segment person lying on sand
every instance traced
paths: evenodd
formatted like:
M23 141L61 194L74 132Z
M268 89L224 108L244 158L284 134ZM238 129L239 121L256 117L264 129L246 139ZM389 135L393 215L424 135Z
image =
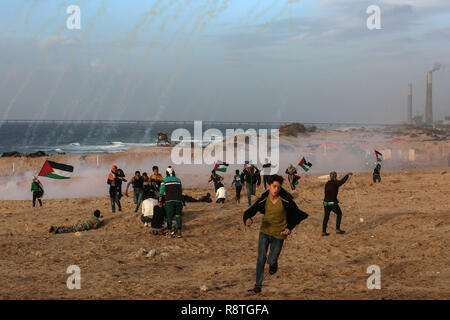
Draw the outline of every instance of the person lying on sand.
M49 233L56 233L54 234L63 233L80 232L92 229L96 229L101 226L102 222L104 222L99 219L100 217L100 210L95 210L93 216L84 221L78 222L75 225L71 226L51 226Z
M276 274L278 267L278 259L280 255L284 240L300 222L308 217L308 214L299 209L291 194L281 187L284 180L281 176L275 174L268 177L268 188L252 206L244 212L243 219L244 224L249 228L253 222L252 218L257 212L261 212L264 216L260 229L258 245L258 255L256 269L256 282L254 288L248 291L256 293L260 293L262 289L262 284L264 277L264 270L266 259L269 265L269 274ZM267 252L270 244L270 252L267 259Z
M337 216L336 221L336 234L343 234L346 232L340 229L342 214L337 197L340 186L344 184L353 173L349 173L340 180L337 179L337 173L333 171L330 174L330 179L325 185L325 196L323 201L324 211L324 216L322 229L322 236L326 236L330 235L326 231L330 213L331 211L335 212Z

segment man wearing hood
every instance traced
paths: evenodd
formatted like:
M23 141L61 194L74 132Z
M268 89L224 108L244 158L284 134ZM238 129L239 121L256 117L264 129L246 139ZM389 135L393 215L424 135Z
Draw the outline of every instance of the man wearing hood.
M182 193L182 187L181 180L175 176L175 172L172 167L169 166L166 171L166 177L162 180L160 190L160 195L159 200L162 204L163 200L162 196L165 196L165 209L167 220L167 237L175 237L175 232L172 228L172 221L174 215L176 219L177 229L177 237L180 238L182 237L181 229L182 231L182 200L183 202Z
M340 229L342 214L337 197L340 186L344 184L352 174L351 172L347 174L340 180L337 179L337 173L333 171L330 174L330 179L325 185L325 195L323 203L324 207L324 215L322 232L322 236L326 236L330 235L326 231L330 213L331 211L335 212L337 216L336 221L336 234L343 234L346 232Z
M299 209L291 194L281 187L284 179L278 175L271 175L268 180L268 190L264 192L260 198L248 209L244 212L243 219L244 224L249 228L253 222L252 218L258 211L264 215L260 230L258 245L258 255L256 267L256 280L254 288L249 290L255 293L261 292L264 275L264 267L267 259L269 266L269 274L276 274L278 267L278 260L282 247L284 241L297 224L308 217L308 214ZM270 252L267 258L267 252L270 244Z

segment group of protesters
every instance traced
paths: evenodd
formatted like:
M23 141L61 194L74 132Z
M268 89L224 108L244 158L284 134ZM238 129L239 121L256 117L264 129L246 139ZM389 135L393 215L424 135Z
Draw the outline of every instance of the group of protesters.
M307 213L298 208L293 196L282 186L284 178L276 174L270 175L271 164L266 160L262 170L251 164L246 164L242 172L236 169L231 186L235 186L236 194L235 201L240 204L240 195L242 188L246 187L249 207L243 214L243 222L246 227L250 227L253 223L253 218L258 211L264 215L260 228L258 244L255 286L248 291L255 293L261 292L264 275L264 267L267 261L269 265L269 274L276 274L278 267L278 261L284 241L298 224L308 217ZM142 212L140 219L145 226L151 226L153 235L163 235L170 238L176 237L182 238L182 211L184 202L213 202L209 193L199 200L183 194L181 181L175 174L174 170L170 165L166 170L166 177L162 177L157 166L152 167L153 173L150 178L146 172L142 174L137 170L128 183L122 170L113 164L107 180L112 210L115 214L116 205L121 212L122 183L127 182L125 194L128 198L129 185L133 187L135 210L136 213L142 205ZM330 212L336 213L336 235L342 235L346 232L340 228L342 217L342 212L337 198L339 189L349 178L353 173L347 173L343 178L339 179L337 173L332 171L324 187L322 236L329 236L327 229ZM51 233L62 233L83 231L99 227L102 223L99 209L94 211L94 215L85 221L79 222L72 226L53 226L49 229ZM213 182L216 195L216 203L224 203L227 197L227 193L224 184L224 178L213 169L208 182ZM294 190L299 178L292 164L286 171L291 189ZM252 206L251 196L256 194L256 190L261 184L261 170L263 174L264 191ZM35 193L43 193L43 187L35 177L32 187ZM373 178L374 182L381 181L380 172L381 166L378 164L374 171Z

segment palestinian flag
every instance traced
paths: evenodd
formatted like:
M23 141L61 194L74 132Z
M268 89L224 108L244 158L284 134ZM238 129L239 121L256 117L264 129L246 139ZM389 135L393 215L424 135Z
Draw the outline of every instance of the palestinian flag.
M46 160L39 174L39 176L56 179L69 179L71 176L73 172L73 166L68 165L54 162L52 161Z
M227 168L230 165L224 162L217 162L215 165L213 170L222 172L226 172Z
M307 172L312 166L312 164L311 163L306 161L304 157L303 157L299 163L298 165L302 167L303 170Z
M382 162L382 154L376 150L375 149L375 153L377 160L377 162Z

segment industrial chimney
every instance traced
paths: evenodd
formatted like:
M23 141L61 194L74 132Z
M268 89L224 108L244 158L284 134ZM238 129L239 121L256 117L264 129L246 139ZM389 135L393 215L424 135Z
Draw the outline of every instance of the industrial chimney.
M427 82L426 101L425 118L425 122L428 124L433 124L432 105L432 71L427 72Z
M410 83L408 87L409 87L408 94L408 102L407 117L408 115L407 122L408 124L412 124L413 123L412 114L412 84Z

